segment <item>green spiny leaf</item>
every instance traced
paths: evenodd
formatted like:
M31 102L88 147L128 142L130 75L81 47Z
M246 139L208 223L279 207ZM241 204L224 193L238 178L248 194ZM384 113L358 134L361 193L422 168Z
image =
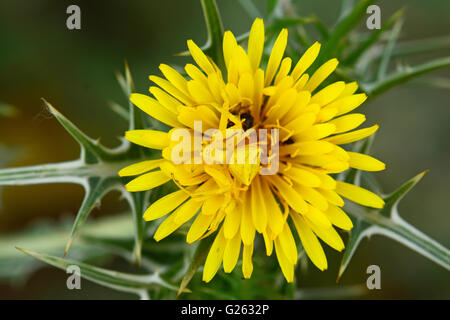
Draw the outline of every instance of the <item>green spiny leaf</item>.
M141 262L142 254L142 246L144 235L144 221L142 215L148 205L148 200L152 191L133 193L128 192L123 186L121 189L123 195L127 200L130 206L133 220L135 240L135 245L134 250L135 254L138 264L142 263Z
M0 170L0 185L18 185L52 183L73 183L82 185L86 192L84 200L79 210L65 251L66 255L75 237L91 211L104 195L115 189L123 192L123 180L116 175L119 170L143 157L138 148L133 148L129 142L122 140L122 144L115 149L107 149L86 135L71 122L48 103L44 100L50 111L67 131L75 138L80 145L81 151L80 159L73 161L20 168L12 168ZM135 224L136 242L136 257L140 262L140 250L142 246L143 231L142 220L137 218L143 213L143 195L133 195L126 198L132 207ZM132 91L133 83L127 66L125 77L119 78L119 82L127 94ZM130 113L135 109L130 102ZM132 126L136 126L138 122L132 122ZM132 119L138 119L134 115Z
M267 9L267 13L268 19L269 21L273 19L275 17L279 16L282 10L281 5L282 7L282 1L278 0L268 0Z
M442 36L438 37L414 40L410 40L399 42L394 49L392 53L392 58L398 58L405 57L418 54L427 53L436 53L446 49L450 48L450 36ZM369 60L374 60L379 58L383 55L385 48L384 44L374 48L372 55Z
M61 222L39 222L18 232L0 235L0 279L5 279L19 283L23 283L32 272L42 267L43 264L38 261L15 250L15 246L27 247L35 251L46 252L57 255L62 254L65 244L60 240L69 238L71 227L71 221L65 220ZM132 232L132 225L128 213L111 216L104 216L94 220L88 221L82 229L81 234L81 241L77 241L71 250L71 257L84 261L88 259L106 257L110 255L109 253L101 250L84 241L85 236L107 237L124 238L128 239Z
M393 29L389 37L388 42L388 43L385 49L380 63L378 67L377 75L377 79L380 80L384 78L387 72L388 67L392 56L392 53L394 49L396 44L403 25L403 19L399 18L395 23L393 27Z
M42 100L48 109L51 113L58 121L72 136L80 145L81 149L81 159L87 163L96 163L100 162L100 159L105 156L105 152L99 145L98 141L92 139L87 136L77 127L70 121L65 117L50 104L44 99Z
M327 40L324 44L318 59L320 63L325 61L325 60L335 56L335 52L337 52L340 43L348 34L360 21L364 16L366 14L366 10L369 5L375 1L373 0L361 0L345 17L341 19L333 30L330 34Z
M96 283L116 290L135 294L144 299L148 298L146 290L159 286L172 290L176 290L176 288L162 279L158 273L154 273L146 275L137 275L119 272L97 267L81 262L69 260L46 254L35 252L21 248L16 248L19 250L35 258L62 270L66 271L69 266L74 265L78 266L80 269L81 277Z
M400 9L389 18L381 27L381 28L374 31L371 34L366 40L359 44L359 46L354 50L352 52L348 57L344 59L343 64L354 65L361 56L364 53L375 43L376 43L383 33L389 29L390 29L393 24L400 18L401 18L404 12L404 9Z
M225 65L224 58L222 52L222 44L224 31L222 23L221 18L217 4L215 0L201 0L202 7L207 29L208 37L206 46L206 54L213 58L214 61L218 66L221 70L225 70Z
M385 207L379 210L365 208L350 202L346 203L345 209L351 216L354 226L350 233L349 239L342 260L338 276L338 280L342 276L355 252L362 240L367 237L377 234L386 236L401 243L447 269L450 270L450 251L409 224L399 216L397 207L399 202L422 178L426 171L408 181L394 192L384 197ZM344 176L340 176L346 181L358 185L360 184L361 171L352 169ZM368 153L373 138L360 146L358 151L362 153Z
M123 119L128 122L130 121L130 117L129 110L121 105L113 101L109 101L108 104L112 111L118 115Z
M348 15L353 9L355 5L355 0L342 0L341 3L341 7L339 15L337 21L338 23Z
M90 213L94 207L98 206L100 201L107 193L121 185L121 181L119 177L113 177L105 178L93 176L86 179L86 183L84 184L85 192L85 196L80 208L75 219L69 239L65 249L64 256L66 256L70 248L75 237L79 231L81 227L87 219Z
M371 97L376 96L394 87L418 76L429 72L450 66L450 57L446 57L433 60L432 61L415 66L411 67L407 67L400 71L394 73L381 80L374 83L365 84L361 86L364 91Z
M210 236L201 240L197 247L193 257L186 273L181 282L177 295L178 296L183 292L198 269L206 258L207 255L214 239L214 237Z
M94 247L99 248L103 251L109 252L114 255L123 257L123 258L132 263L136 262L136 258L135 239L131 237L100 236L95 234L88 235L82 235L81 238L82 242ZM162 274L168 269L168 266L162 264L154 259L152 250L149 251L152 256L146 255L142 255L139 264L144 268L149 271L155 271ZM129 220L128 214L127 219Z
M244 9L250 17L253 20L259 17L263 17L261 13L252 0L239 0L239 2Z

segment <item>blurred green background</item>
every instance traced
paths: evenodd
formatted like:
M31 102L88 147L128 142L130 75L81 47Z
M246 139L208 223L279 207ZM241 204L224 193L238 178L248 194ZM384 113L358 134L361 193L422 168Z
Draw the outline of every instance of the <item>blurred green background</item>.
M90 136L99 137L106 146L114 146L128 125L108 108L108 101L124 102L114 75L114 71L123 69L124 59L128 61L138 92L146 93L150 83L147 75L157 73L159 63L183 64L188 59L173 56L176 52L185 51L187 38L203 44L206 36L200 2L196 0L69 1L61 0L1 0L0 5L0 101L16 106L19 112L14 118L0 119L0 142L10 148L15 157L8 165L12 167L69 160L78 157L79 147L45 110L39 98L44 97ZM431 170L401 204L400 211L405 219L445 246L450 247L450 213L448 204L450 191L450 92L448 82L446 89L432 87L430 79L436 77L450 77L448 68L395 89L365 104L360 111L367 113L368 123L380 123L380 128L372 153L387 164L387 171L375 174L384 189L389 192L411 177L426 169ZM415 299L450 298L450 279L448 271L401 245L384 237L376 236L361 245L339 284L335 282L341 255L327 249L330 270L321 273L311 266L299 279L301 287L325 287L338 288L343 285L364 284L367 278L366 267L372 264L380 265L382 274L382 290L366 292L361 298ZM21 186L3 188L3 204L0 210L0 234L14 233L45 219L59 220L74 216L82 199L82 187L70 185ZM82 291L66 290L64 272L46 267L19 285L0 281L0 299L93 298L132 298L84 281ZM407 9L401 40L450 35L450 0L384 0L379 2L383 20L405 5ZM222 13L225 29L231 29L236 35L248 31L252 21L237 0L216 0ZM296 10L303 15L314 13L331 26L337 18L341 1L317 0L299 0L294 2ZM95 210L90 219L124 210L126 206L113 193L104 200L100 210ZM71 4L80 5L82 30L66 29L66 8ZM428 60L436 55L423 55L409 61L413 63ZM255 0L259 7L264 8L266 2ZM447 56L450 51L441 51L437 56ZM114 268L122 262L112 261Z

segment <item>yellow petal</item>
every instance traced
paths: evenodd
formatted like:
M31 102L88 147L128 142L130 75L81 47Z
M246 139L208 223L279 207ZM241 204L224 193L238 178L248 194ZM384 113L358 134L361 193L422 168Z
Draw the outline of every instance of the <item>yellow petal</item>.
M174 215L174 219L175 223L179 223L180 225L191 219L199 210L202 204L200 201L196 201L195 199L190 199L187 201L175 210Z
M177 107L182 104L181 103L181 102L171 96L164 91L157 87L153 86L148 90L153 94L152 95L157 99L159 103L165 107L166 109L175 114L177 114Z
M292 234L289 226L287 222L284 225L283 231L279 234L277 239L279 239L280 244L285 255L291 264L292 264L296 265L298 256L297 249L294 238Z
M371 135L377 131L379 127L378 125L375 125L370 127L346 133L341 134L327 138L324 140L333 143L338 145L345 144L346 144L360 140L365 138Z
M245 98L250 101L253 101L254 95L254 84L253 77L250 73L246 72L240 78L238 83L238 87L239 93L242 98Z
M284 53L287 44L288 32L284 27L280 33L274 44L266 69L265 86L269 86L272 81L275 74L278 68Z
M264 41L265 37L264 32L264 24L262 19L256 18L251 28L249 37L248 46L248 54L253 70L256 71L259 67L264 47Z
M329 228L332 226L330 221L326 215L320 210L315 207L310 205L308 211L303 215L316 225L323 228Z
M165 64L160 64L159 68L168 81L173 85L179 90L185 94L188 94L187 85L187 80L173 68Z
M206 200L205 201L202 208L202 214L207 215L214 215L219 209L222 205L224 201L224 197L222 195L218 195L216 196L210 197Z
M273 123L277 120L275 119L280 119L286 114L287 114L294 104L296 100L297 95L297 91L293 88L291 88L283 93L280 97L276 103L267 113L267 120L265 120L269 123Z
M252 216L250 204L251 199L249 195L250 192L247 191L244 196L244 207L242 212L241 229L240 229L242 241L245 245L248 245L253 244L254 239L255 235L255 228L252 220Z
M336 118L328 122L335 125L336 129L334 133L336 134L344 132L355 129L356 128L363 123L366 119L365 115L356 113L352 114L350 114Z
M285 224L285 220L281 211L280 207L271 191L267 182L263 179L261 179L261 184L263 197L265 202L266 211L269 215L268 220L270 217L270 223L268 223L268 226L274 235L278 235L283 229L283 225Z
M336 68L338 64L338 60L334 58L326 62L320 67L316 70L309 80L305 87L305 90L307 90L311 92L315 90Z
M164 220L159 226L154 235L154 239L158 242L172 233L180 227L180 224L174 222L174 214L172 214Z
M227 77L228 83L233 83L231 84L237 85L238 84L239 76L239 61L236 59L232 58L229 63L227 69L228 67ZM235 52L237 49L238 48L235 48Z
M159 218L171 212L187 199L190 196L183 190L178 190L167 195L157 200L151 204L149 208L145 211L144 216L145 221L151 221Z
M261 233L265 230L267 225L268 219L268 213L266 208L265 199L262 191L261 182L261 177L256 177L253 181L250 188L251 192L251 208L253 223L257 231Z
M234 53L237 46L237 42L234 36L231 31L227 31L224 33L223 44L223 48L224 58L226 65L227 69L229 69L229 65Z
M287 145L280 146L280 155L285 155L289 154L293 156L301 155L304 156L324 154L331 152L334 148L334 144L324 141L305 141Z
M204 168L205 172L213 178L216 183L220 186L228 186L231 182L232 184L232 179L228 171L224 168L220 166L209 165L205 165Z
M118 175L122 177L127 176L129 176L138 175L154 169L160 165L162 161L165 161L162 159L158 159L154 160L149 160L136 163L126 167L122 169L118 172Z
M244 245L242 263L242 272L245 279L249 279L250 278L253 271L252 255L253 253L253 244L249 244L251 245Z
M323 189L319 188L318 190L328 201L328 202L332 204L341 207L345 205L344 201L334 190L336 187L337 182L335 180L334 182L334 186L333 190Z
M168 133L154 130L132 130L125 132L125 138L131 142L148 148L161 150L169 145L169 137Z
M329 190L334 190L336 186L336 183L334 179L330 176L324 172L319 169L317 169L306 167L301 167L309 171L315 175L320 179L321 183L319 187L322 189Z
M328 123L320 123L322 124L317 124L298 134L294 134L294 138L298 140L299 141L305 141L318 140L333 134L336 128L334 124Z
M211 247L205 262L203 273L203 281L208 282L212 279L217 272L220 267L223 257L224 252L226 245L226 240L223 234L223 228L221 228L216 237Z
M338 109L338 111L337 115L340 115L345 114L352 111L358 107L367 99L367 95L365 94L357 94L353 95L347 96L346 97L339 99L335 101L326 107L334 107Z
M188 76L193 80L195 80L205 85L207 84L208 80L208 79L204 73L196 66L192 64L186 64L185 66L185 70Z
M234 205L227 213L224 223L224 235L226 239L231 239L235 236L239 229L241 219L241 215L242 209L240 205Z
M296 80L310 67L317 57L319 53L321 45L317 42L316 41L313 45L308 48L299 60L291 74L294 79Z
M215 72L215 70L213 66L208 58L203 52L192 40L188 40L187 42L188 48L193 58L199 67L208 74L211 74Z
M338 180L337 183L336 192L346 198L352 201L360 204L366 206L376 208L382 208L384 205L384 201L379 196L372 192L361 187L344 182Z
M188 127L194 128L195 121L201 121L203 131L206 131L207 129L214 128L214 129L218 128L219 123L219 119L216 114L212 111L210 107L206 105L199 105L201 106L191 107L179 106L179 113L177 118L179 122Z
M288 204L295 211L300 213L308 211L308 208L306 203L298 192L297 192L284 180L277 175L267 176L271 183L276 187L279 192L281 196Z
M304 199L305 200L320 210L325 211L328 207L328 202L326 198L319 192L314 188L303 186L305 185L297 184L295 187L296 191L300 193Z
M270 237L267 231L266 230L263 234L263 237L265 245L266 251L266 255L269 256L272 254L273 250L273 241Z
M307 105L309 104L311 97L311 93L308 91L300 91L297 95L296 101L294 102L294 106L290 109L283 119L283 123L289 123L293 122L298 119L299 116L304 114L304 110Z
M227 240L224 252L223 259L223 267L225 272L228 273L232 272L235 267L239 257L241 245L241 239L240 234L238 231L233 238Z
M280 68L275 78L274 84L277 85L283 78L287 76L291 68L292 63L292 59L288 57L285 57L281 62Z
M297 230L303 246L307 254L313 263L322 271L327 269L327 260L325 254L321 245L319 241L315 235L307 224L304 218L301 215L293 213L291 216L294 222L294 224Z
M134 179L125 186L128 192L132 192L149 190L161 185L172 179L161 171L159 169L158 171L154 171L140 176Z
M215 102L221 104L223 104L224 100L221 94L222 89L225 87L225 83L224 83L222 78L216 73L208 75L207 83L209 90L213 96Z
M230 66L234 61L237 65L238 71L240 75L244 74L245 73L253 73L252 66L251 66L249 58L242 46L238 45L235 49L235 51Z
M187 84L187 86L189 93L195 101L201 104L202 103L209 103L215 101L215 100L211 94L207 86L206 86L200 82L195 80L190 80Z
M305 221L306 221L308 225L319 238L327 244L334 249L338 251L342 251L343 250L345 246L341 238L334 228L333 227L327 228L322 228L312 223L306 218Z
M208 229L214 217L213 215L206 215L202 213L196 217L196 218L192 224L188 232L186 240L187 243L192 243L196 241L202 237Z
M276 238L274 242L275 242L275 250L277 258L278 261L283 274L287 282L291 283L292 281L293 283L294 273L294 264L290 263L283 251L282 248L279 238Z
M304 90L306 84L309 80L309 75L307 74L303 74L297 81L294 86L296 90L301 91L299 90Z
M334 225L344 230L350 230L353 228L353 224L351 220L348 216L342 209L337 206L330 204L329 205L328 209L324 212L333 225Z
M366 171L380 171L385 169L385 164L382 162L370 156L364 154L352 152L347 151L347 153L350 157L349 162L350 167Z
M285 127L286 128L293 131L295 135L296 134L303 132L308 129L313 125L316 120L316 114L311 112L310 112L302 114L295 119L287 124ZM283 130L282 133L284 132Z
M345 84L342 80L337 82L333 83L324 88L312 96L311 101L311 103L315 103L319 105L319 106L323 106L328 104L336 99L342 92L345 88Z
M358 88L358 85L356 81L350 83L346 83L346 86L344 90L341 94L339 98L340 98L344 97L349 96L355 93Z
M338 111L336 108L322 108L317 115L317 122L319 123L328 121L335 117Z
M229 105L233 106L234 105L240 102L241 98L239 92L239 91L236 85L232 83L227 83L225 88L225 92L228 99Z
M131 102L148 114L152 117L170 126L175 127L182 126L176 119L176 115L171 112L165 108L156 100L148 96L142 94L138 94L134 93L130 97Z
M264 84L264 72L262 69L258 69L255 74L254 79L254 100L253 98L254 104L252 110L253 111L255 115L259 115L261 112L260 108L264 97L263 98Z
M167 80L160 77L154 76L149 76L149 79L160 87L165 91L177 99L184 104L188 105L192 105L195 103L194 102L191 97L185 94L179 90L171 83Z
M307 170L300 168L294 167L292 167L282 173L287 176L296 182L305 186L310 187L318 187L321 185L321 181L319 177L313 173Z

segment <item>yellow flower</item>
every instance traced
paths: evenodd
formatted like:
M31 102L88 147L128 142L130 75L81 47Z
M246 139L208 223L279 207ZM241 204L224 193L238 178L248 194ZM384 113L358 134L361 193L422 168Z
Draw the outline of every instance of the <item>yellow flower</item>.
M365 121L365 115L358 113L347 114L366 101L366 94L356 94L357 84L338 81L316 91L319 86L337 67L338 62L335 58L326 62L310 75L305 73L319 55L320 43L313 44L292 68L292 59L283 57L287 43L288 31L283 29L274 43L265 71L261 67L265 36L263 21L256 18L250 32L247 53L229 30L224 34L223 53L226 66L226 77L209 57L190 39L187 43L189 50L197 65L187 64L185 70L190 79L184 77L168 65L159 65L165 79L152 75L149 79L158 85L149 88L154 98L140 94L131 94L131 101L150 116L174 128L168 132L149 130L134 130L126 132L125 138L136 144L161 151L161 159L144 161L125 168L118 173L122 176L141 175L125 185L128 191L142 191L154 188L172 180L179 186L179 190L163 197L151 204L144 214L144 219L150 221L168 215L156 231L154 238L159 241L193 218L187 236L187 242L191 243L215 233L215 238L206 260L202 279L208 283L222 266L227 274L235 268L243 245L242 270L244 278L249 278L253 270L252 257L256 233L262 234L268 257L274 249L281 269L287 281L292 283L298 256L297 246L289 222L295 227L304 249L311 260L321 271L327 269L327 260L318 238L340 252L345 247L334 226L346 230L352 229L352 222L341 208L344 204L342 197L366 206L380 208L384 205L383 200L373 193L358 186L335 180L331 175L353 168L369 171L383 170L386 165L370 156L347 151L339 146L369 137L378 129L378 125L352 131ZM269 165L260 162L239 164L215 163L175 163L172 158L174 148L173 133L176 128L184 128L194 135L195 120L203 123L202 131L215 128L224 133L228 128L279 130L279 170L274 174L261 175L261 170ZM209 142L202 141L201 152L205 152ZM256 147L259 155L263 147L259 141ZM271 146L275 137L269 136Z

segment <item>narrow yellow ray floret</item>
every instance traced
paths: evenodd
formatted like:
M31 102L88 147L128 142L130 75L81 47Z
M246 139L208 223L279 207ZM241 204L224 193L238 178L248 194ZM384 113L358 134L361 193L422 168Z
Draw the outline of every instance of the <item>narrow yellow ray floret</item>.
M354 225L343 209L345 198L368 207L381 208L385 202L377 195L361 187L337 180L335 175L351 168L369 171L385 170L384 163L368 155L347 151L345 145L365 138L377 131L379 125L358 129L366 119L362 113L349 113L359 107L367 98L364 93L356 93L359 85L341 81L324 84L339 64L333 57L315 70L310 70L320 52L320 43L314 43L297 62L284 56L288 38L288 29L283 29L276 39L265 66L261 66L265 42L263 19L256 19L251 27L247 49L240 45L230 31L224 32L223 51L226 70L221 70L191 39L186 44L195 63L185 65L186 77L170 66L163 64L159 67L164 77L149 76L154 85L149 90L153 97L135 93L130 98L135 105L150 116L172 128L167 132L152 130L132 130L125 133L125 137L134 144L161 151L161 158L136 163L119 171L119 176L137 176L125 186L131 192L153 189L172 180L180 189L162 197L151 204L144 214L144 220L150 221L165 217L153 237L159 242L189 221L186 242L191 243L208 236L215 237L205 262L202 279L208 283L222 266L225 273L232 272L241 256L243 278L249 278L253 271L253 252L255 241L263 240L267 256L275 253L282 272L288 282L293 282L298 256L298 239L315 266L321 270L329 268L320 240L340 252L345 246L335 228L350 230ZM195 135L208 138L200 141L200 150L189 150L186 154L191 162L175 162L174 155L179 140L178 129L195 138L185 145L196 147ZM249 135L242 139L244 147L234 149L231 155L221 154L211 146L224 146L235 139L235 135L228 135L227 129L241 130ZM250 143L250 132L265 129L269 132L267 139ZM202 159L237 160L241 149L245 162L207 162ZM263 172L278 159L277 171L268 174ZM268 151L270 162L266 163L259 158L263 150ZM257 156L257 161L250 161L253 150ZM214 136L210 131L221 132L221 136ZM274 135L274 129L278 130L279 136ZM280 148L275 152L274 143Z

